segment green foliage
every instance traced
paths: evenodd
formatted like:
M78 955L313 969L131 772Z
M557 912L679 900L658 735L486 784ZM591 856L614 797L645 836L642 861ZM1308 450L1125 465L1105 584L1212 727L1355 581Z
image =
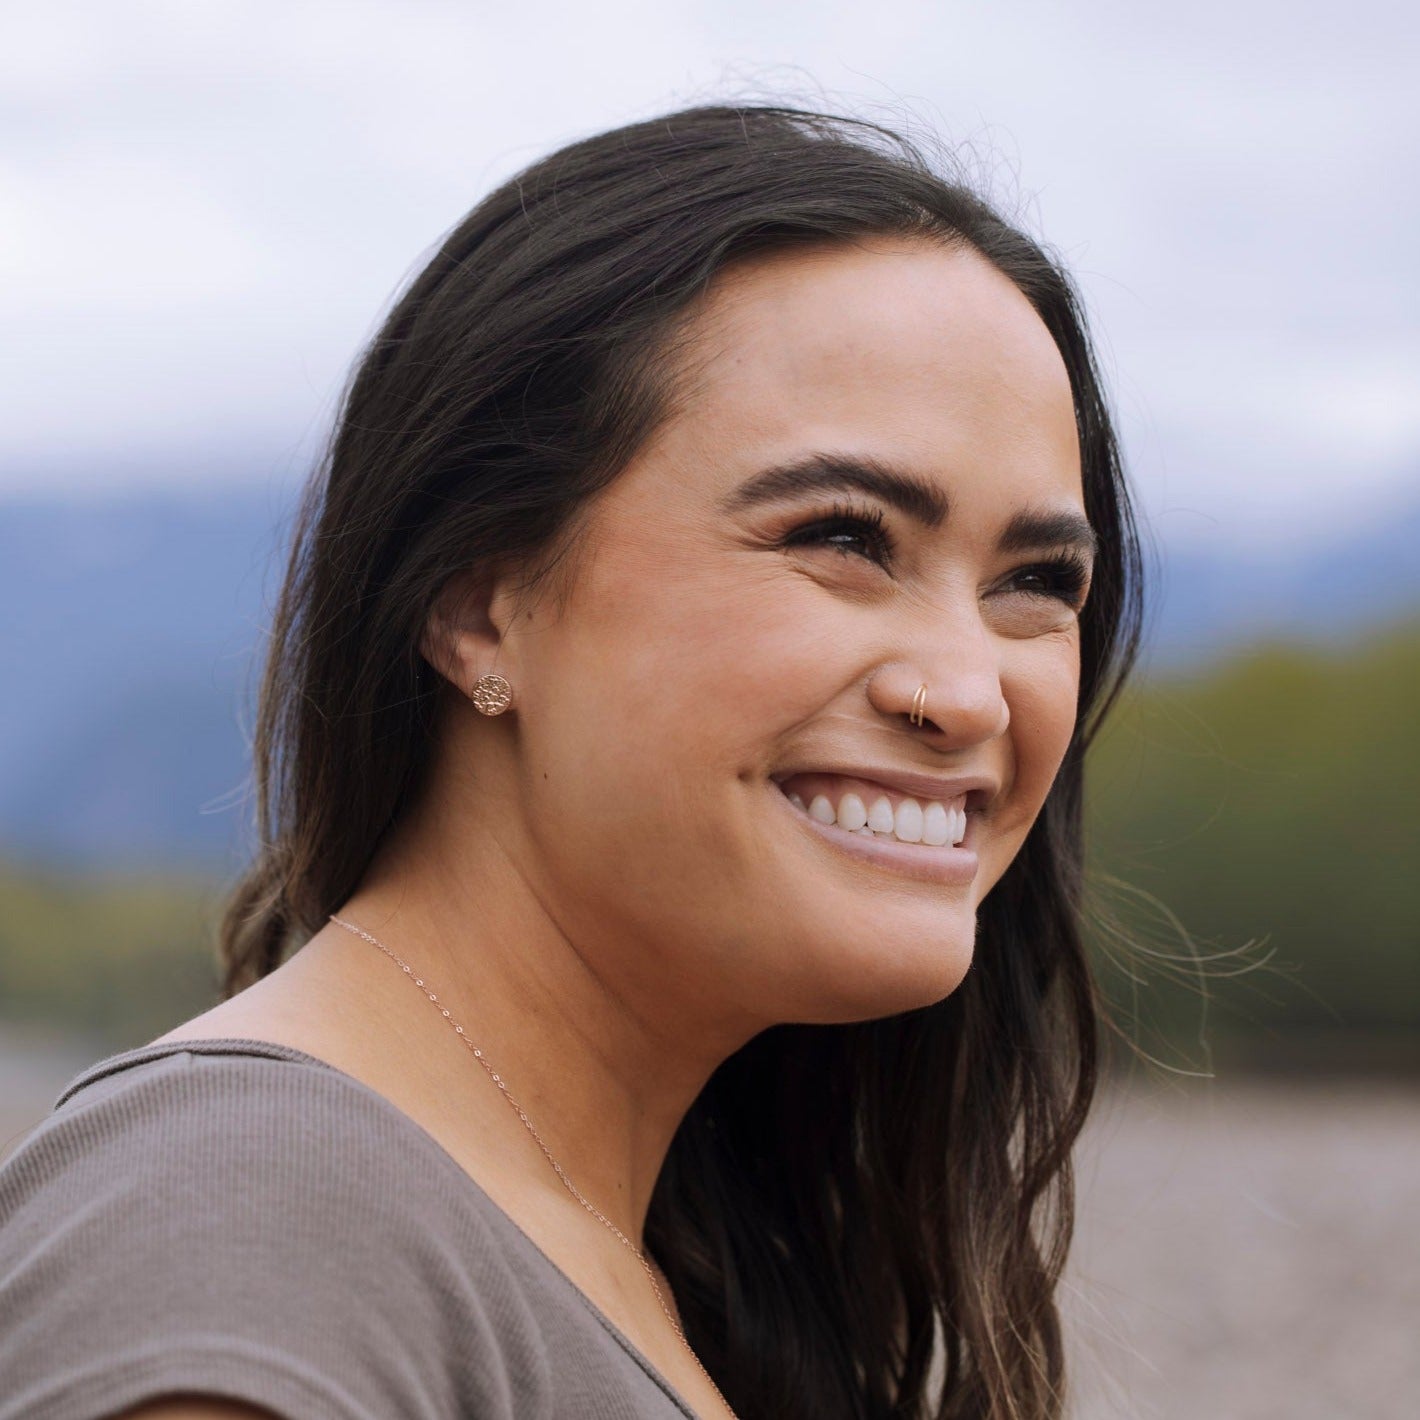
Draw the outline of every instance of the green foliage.
M1410 624L1340 652L1283 644L1259 647L1193 678L1156 680L1135 690L1095 745L1088 771L1090 836L1096 899L1115 915L1133 950L1104 928L1096 933L1102 980L1147 1051L1160 1038L1165 1060L1206 1067L1208 1042L1255 1061L1306 1065L1306 1050L1396 1057L1413 1051L1420 1018L1420 899L1415 812L1420 800L1420 626ZM1204 1017L1200 979L1211 1002Z
M0 1021L31 1027L49 1027L118 1049L144 1042L216 1003L218 995L215 959L209 945L214 939L220 892L211 883L180 877L101 877L3 868L0 872Z
M1212 1051L1253 1062L1329 1066L1359 1054L1411 1061L1420 1020L1420 883L1415 815L1420 799L1420 628L1419 622L1337 653L1290 645L1262 646L1191 678L1156 678L1131 692L1093 749L1088 774L1093 936L1103 986L1124 1031L1147 1054L1174 1068L1208 1069ZM142 1042L212 1005L218 997L213 951L221 884L184 878L95 878L0 870L0 1022L57 1027L120 1047Z

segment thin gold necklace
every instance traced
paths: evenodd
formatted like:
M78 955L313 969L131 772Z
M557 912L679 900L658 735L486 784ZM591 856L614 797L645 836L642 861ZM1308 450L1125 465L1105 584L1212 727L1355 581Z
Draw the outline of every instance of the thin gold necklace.
M668 1306L646 1253L583 1195L564 1171L526 1113L509 1091L506 1083L488 1061L480 1048L474 1045L462 1026L454 1022L449 1009L441 1004L436 993L428 989L425 980L388 947L369 933L331 913L331 921L369 942L393 960L440 1012L486 1072L532 1135L559 1178L584 1209L611 1231L638 1259L647 1275L661 1308L675 1333L727 1412L733 1417L734 1412L690 1344L681 1325Z

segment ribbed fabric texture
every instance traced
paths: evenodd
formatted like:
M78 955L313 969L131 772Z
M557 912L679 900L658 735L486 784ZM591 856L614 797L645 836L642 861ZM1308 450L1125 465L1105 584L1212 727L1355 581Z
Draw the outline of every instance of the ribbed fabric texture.
M70 1082L53 1111L0 1166L0 1420L95 1420L167 1393L186 1390L246 1401L293 1420L664 1420L693 1414L634 1346L420 1126L364 1084L305 1053L264 1042L216 1039L146 1047L101 1060Z

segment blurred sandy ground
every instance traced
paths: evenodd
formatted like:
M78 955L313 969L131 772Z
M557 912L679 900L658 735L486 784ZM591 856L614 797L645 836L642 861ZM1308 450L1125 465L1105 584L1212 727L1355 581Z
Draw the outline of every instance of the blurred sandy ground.
M1072 1420L1405 1420L1420 1413L1420 1088L1394 1083L1278 1083L1172 1080L1113 1089L1102 1097L1079 1153L1080 1223L1063 1299L1074 1370ZM0 1035L0 1157L47 1111L59 1089L98 1053Z
M1081 1218L1064 1301L1074 1366L1074 1420L1407 1420L1420 1415L1420 1088L1412 1082L1249 1082L1225 1079L1131 1086L1102 1098L1078 1155Z

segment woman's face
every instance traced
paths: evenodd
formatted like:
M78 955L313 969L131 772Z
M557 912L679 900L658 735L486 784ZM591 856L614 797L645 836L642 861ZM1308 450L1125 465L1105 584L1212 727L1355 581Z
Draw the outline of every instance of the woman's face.
M514 792L502 807L505 840L544 906L598 969L665 1000L746 1026L867 1019L936 1002L956 988L972 960L978 906L1015 856L1045 799L1073 732L1079 679L1079 607L1087 590L1090 559L1074 413L1066 369L1049 333L1016 286L976 255L920 241L887 238L759 256L723 271L694 318L691 355L671 416L590 508L582 552L565 597L543 597L507 627L496 660L519 696L510 728ZM914 691L925 682L924 723L911 723Z

